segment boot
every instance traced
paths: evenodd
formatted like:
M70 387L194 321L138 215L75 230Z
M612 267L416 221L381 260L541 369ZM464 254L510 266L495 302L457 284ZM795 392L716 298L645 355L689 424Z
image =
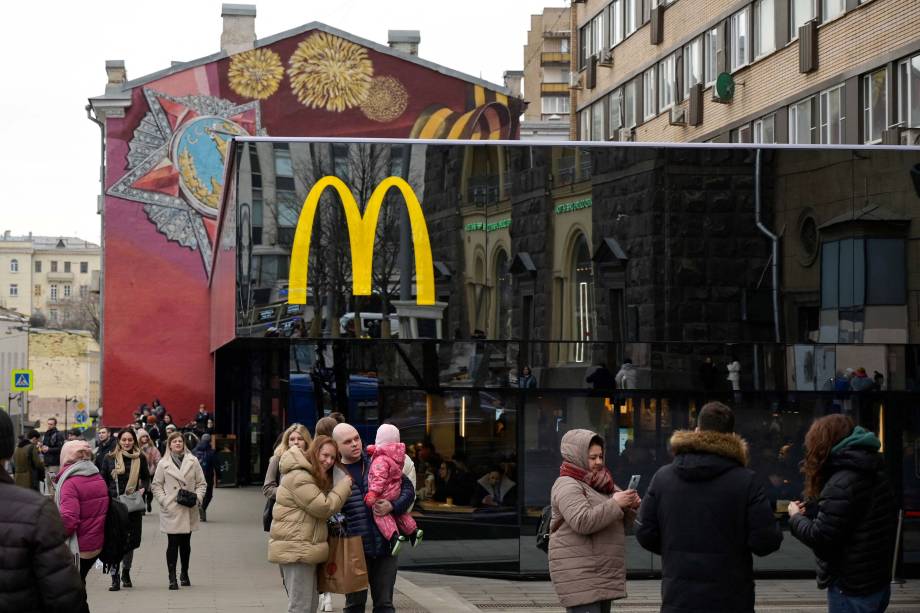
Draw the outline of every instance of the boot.
M132 588L133 586L130 576L128 568L123 568L121 578L121 582L124 588Z
M389 544L391 548L391 556L396 557L402 547L402 545L406 542L406 538L401 535L395 534L389 539Z
M169 586L168 590L178 590L179 588L176 577L176 567L173 563L173 565L168 565Z
M179 577L180 585L186 587L191 585L187 569L182 567Z
M115 592L120 590L120 578L117 573L112 575L112 583L109 589L109 591Z
M410 535L409 538L413 547L417 547L423 540L424 532L422 529L416 529L414 533Z

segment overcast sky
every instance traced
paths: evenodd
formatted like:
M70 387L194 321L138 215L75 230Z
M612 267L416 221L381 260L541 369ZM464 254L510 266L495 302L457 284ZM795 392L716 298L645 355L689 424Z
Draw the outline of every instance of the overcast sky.
M189 61L218 51L222 24L219 0L161 0L157 2L96 0L84 2L30 0L3 4L5 30L0 40L3 68L0 105L6 141L0 166L0 229L16 234L75 235L98 243L101 231L96 210L100 148L98 127L86 118L87 98L104 93L106 59L124 59L130 80L170 66L170 61ZM505 70L523 68L523 48L532 13L539 13L544 6L567 6L564 0L467 0L451 3L411 0L260 0L257 4L256 33L260 39L315 20L386 45L388 29L416 29L421 31L420 57L499 84Z

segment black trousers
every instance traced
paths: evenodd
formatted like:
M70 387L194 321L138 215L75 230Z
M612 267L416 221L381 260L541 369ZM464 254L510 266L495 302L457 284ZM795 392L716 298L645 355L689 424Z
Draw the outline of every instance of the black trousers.
M93 567L99 555L89 559L80 558L80 574L84 589L84 596L83 605L81 608L81 613L89 613L90 611L88 605L85 586L86 586L86 578L89 572Z
M183 571L187 571L189 567L191 532L184 534L167 534L168 542L166 554L167 563L168 567L175 568L177 561L181 556L181 567Z
M214 480L212 477L210 480L206 479L207 488L206 493L203 499L202 504L202 508L206 511L213 497L214 484Z
M373 613L395 613L393 599L398 561L396 557L388 556L380 558L366 558L370 592L373 603ZM345 613L364 613L368 590L358 592L350 593L346 595Z

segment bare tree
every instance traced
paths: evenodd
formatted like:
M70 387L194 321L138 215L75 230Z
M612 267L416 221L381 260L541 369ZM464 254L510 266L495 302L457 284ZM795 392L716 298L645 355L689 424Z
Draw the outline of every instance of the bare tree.
M58 303L60 327L65 329L82 330L89 331L98 343L100 336L100 305L99 294L92 292L88 292L83 296L73 296Z

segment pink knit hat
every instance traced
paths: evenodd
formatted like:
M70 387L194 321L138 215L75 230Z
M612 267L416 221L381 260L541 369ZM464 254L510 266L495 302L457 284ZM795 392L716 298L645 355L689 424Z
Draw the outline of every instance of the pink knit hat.
M375 444L378 446L390 443L396 443L400 442L400 434L398 429L392 424L384 424L379 427L376 435Z

